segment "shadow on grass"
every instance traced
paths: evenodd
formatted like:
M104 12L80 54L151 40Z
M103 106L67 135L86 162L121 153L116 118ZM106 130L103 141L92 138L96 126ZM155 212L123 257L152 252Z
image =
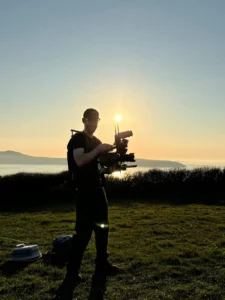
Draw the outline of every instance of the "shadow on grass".
M197 195L182 195L184 194L176 195L161 196L145 197L129 197L121 199L118 195L118 198L114 198L108 197L109 207L114 205L129 208L138 203L141 203L151 205L161 205L180 206L184 206L192 204L200 204L212 206L214 205L219 206L225 206L225 197L222 195L204 195L195 193ZM76 212L76 206L75 201L73 202L61 201L63 202L58 202L49 204L45 204L29 206L25 205L20 206L0 207L0 213L17 213L26 212L30 213L45 212L59 213L68 212Z
M76 208L76 204L74 199L74 201L63 201L63 200L60 202L43 204L30 206L29 204L16 206L15 205L0 207L0 213L20 213L24 212L33 213L44 211L56 213L71 212L75 212ZM108 198L109 206L112 205L116 205L125 206L132 205L133 201L134 200L128 199L119 199L113 198L112 200L109 196ZM135 202L137 202L136 199Z
M20 262L8 261L0 265L0 270L4 276L10 277L11 276L21 271L28 266L29 263L30 265L30 262Z

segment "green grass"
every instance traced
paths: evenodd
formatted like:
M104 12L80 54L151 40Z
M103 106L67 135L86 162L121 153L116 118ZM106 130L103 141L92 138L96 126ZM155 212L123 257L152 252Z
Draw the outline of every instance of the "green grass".
M212 300L225 298L225 207L194 204L175 206L164 204L149 204L132 201L130 205L109 204L110 227L109 244L110 260L123 268L123 272L117 276L108 278L106 293L104 299L108 300L167 299L175 300L194 299L205 299ZM56 291L65 276L65 268L60 268L45 264L41 259L12 274L6 273L4 266L10 258L11 251L19 241L31 244L37 244L42 254L51 248L52 239L63 234L73 234L75 216L74 205L69 204L19 213L5 212L0 213L0 226L1 230L0 239L0 300L12 300L19 299L24 300L53 299ZM81 269L82 274L87 277L87 281L77 286L75 290L74 299L88 299L91 285L91 277L94 270L95 248L94 233L85 253ZM18 241L2 238L4 237L12 238Z

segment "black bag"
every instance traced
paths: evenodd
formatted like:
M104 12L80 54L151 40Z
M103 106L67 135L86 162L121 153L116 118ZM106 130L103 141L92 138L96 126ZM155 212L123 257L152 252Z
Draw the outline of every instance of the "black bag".
M75 240L76 236L75 234L73 235L63 235L58 237L53 240L52 245L52 249L42 255L44 261L50 264L56 265L59 266L65 266L73 252L73 244Z

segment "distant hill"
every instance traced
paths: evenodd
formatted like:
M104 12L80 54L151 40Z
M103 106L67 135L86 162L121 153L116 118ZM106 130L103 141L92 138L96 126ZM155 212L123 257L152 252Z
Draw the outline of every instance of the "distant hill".
M38 157L32 156L9 150L5 151L0 151L0 164L48 164L61 165L65 165L68 163L67 162L66 158L60 158L42 157ZM186 166L182 164L174 161L161 160L157 160L141 159L137 158L135 163L127 163L130 164L137 164L139 168L140 167L144 167L155 168L159 167L162 168L166 167L179 168L184 167Z
M169 167L174 168L178 168L187 167L183 164L178 162L173 161L161 160L155 160L143 159L137 158L135 163L139 166L137 167L144 167L159 168L157 167L164 168Z
M63 165L67 164L66 158L57 158L41 157L37 157L28 155L13 151L7 150L9 151L0 151L0 164L46 164Z

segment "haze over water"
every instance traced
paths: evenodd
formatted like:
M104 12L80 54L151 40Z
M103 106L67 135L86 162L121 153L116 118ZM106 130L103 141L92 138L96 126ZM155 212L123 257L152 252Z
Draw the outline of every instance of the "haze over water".
M15 174L20 172L37 173L57 173L65 171L67 171L67 166L65 165L60 165L46 164L40 165L42 164L36 165L24 164L0 164L0 176L10 175ZM192 170L199 167L218 167L222 169L225 168L225 161L213 161L215 162L210 161L206 162L207 161L198 161L200 162L194 161L181 161L179 162L184 164L188 170ZM121 177L125 175L126 174L131 174L137 172L144 172L153 168L145 167L138 167L138 166L134 168L130 168L125 171L119 172L114 173L113 176L117 177ZM174 168L159 168L157 169L166 170L170 170Z

